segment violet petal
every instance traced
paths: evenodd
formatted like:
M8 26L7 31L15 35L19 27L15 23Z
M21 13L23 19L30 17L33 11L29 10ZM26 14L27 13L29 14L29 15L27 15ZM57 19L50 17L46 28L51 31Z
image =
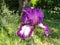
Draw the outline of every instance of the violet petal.
M30 37L33 31L30 26L26 25L21 25L17 33L18 36L23 39L28 38Z
M31 8L24 8L22 11L23 11L24 14L25 14L25 16L22 16L22 21L23 21L23 23L25 23L26 24L25 22L28 22L26 21L26 18L27 20L31 20L32 22L29 22L31 26L31 23L32 23L32 25L34 25L37 24L43 21L44 15L43 11L41 9L38 9L38 8L33 8L32 10ZM28 17L28 18L27 18ZM28 23L27 24L28 24Z
M48 27L49 26L45 25L46 28L44 30L46 36L50 36L49 35L51 32Z

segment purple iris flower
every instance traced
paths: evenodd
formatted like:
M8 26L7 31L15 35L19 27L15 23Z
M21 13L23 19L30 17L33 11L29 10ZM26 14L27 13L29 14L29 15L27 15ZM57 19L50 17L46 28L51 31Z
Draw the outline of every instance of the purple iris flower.
M23 23L20 27L17 33L17 35L23 39L29 38L31 35L33 31L35 26L37 25L42 28L43 28L46 36L48 36L50 33L50 31L47 25L43 25L43 22L44 14L42 10L37 8L32 8L34 9L30 8L25 8L21 11L23 12L23 16L21 18Z

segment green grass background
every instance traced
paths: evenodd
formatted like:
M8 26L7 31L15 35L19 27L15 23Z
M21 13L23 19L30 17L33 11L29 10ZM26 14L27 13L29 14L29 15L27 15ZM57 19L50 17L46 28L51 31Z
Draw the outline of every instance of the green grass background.
M43 23L46 24L48 24L50 31L51 29L51 33L47 38L44 34L44 33L43 29L38 27L38 25L35 29L36 31L34 35L34 36L27 40L28 41L23 40L17 36L16 32L17 32L19 27L22 22L19 16L18 17L18 13L12 13L12 12L7 10L6 8L4 12L0 14L0 45L32 45L32 41L34 40L33 44L36 45L60 45L60 16L59 18L60 14L59 11L57 14L55 11L55 14L53 10L51 14L51 11L47 10L44 10L44 13L45 15ZM49 12L48 13L48 11L49 11Z

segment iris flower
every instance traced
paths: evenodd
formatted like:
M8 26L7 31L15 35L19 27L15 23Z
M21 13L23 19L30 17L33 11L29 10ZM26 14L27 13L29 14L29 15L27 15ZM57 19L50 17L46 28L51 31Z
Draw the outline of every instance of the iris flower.
M25 8L22 10L23 14L21 18L23 23L22 25L21 23L19 30L18 28L17 34L20 38L24 39L29 38L34 30L34 29L36 26L37 25L42 28L43 28L46 36L48 36L50 33L50 29L49 31L48 25L45 25L43 24L44 14L42 10L38 8L32 8L34 9L30 8Z

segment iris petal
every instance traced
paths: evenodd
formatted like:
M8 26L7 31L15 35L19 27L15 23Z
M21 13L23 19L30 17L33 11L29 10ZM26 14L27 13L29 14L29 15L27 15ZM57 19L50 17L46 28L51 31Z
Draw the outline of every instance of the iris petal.
M22 25L19 29L17 33L17 35L23 39L30 37L33 31L29 25Z
M43 28L46 36L49 36L50 32L51 32L48 27L48 25L43 25L43 23L38 24L38 26L42 28Z
M45 33L46 37L47 35L48 37L51 32L48 27L48 25L45 25L46 28L44 28Z
M22 15L21 20L22 18L23 25L21 25L17 33L17 35L23 39L30 37L32 33L35 26L38 25L42 28L43 28L46 36L48 36L50 33L50 31L47 25L43 25L42 21L43 23L44 14L42 10L38 8L32 8L34 9L30 8L24 8L22 11L24 15Z
M23 23L27 24L24 22L28 22L26 21L26 17L29 21L30 20L33 22L28 21L30 22L30 26L32 22L32 26L33 25L37 24L43 21L44 15L43 11L41 9L37 8L32 8L34 9L29 8L25 8L22 10L25 15L26 16L22 16ZM29 18L27 18L27 17L28 17ZM24 20L23 21L23 19L24 19Z

